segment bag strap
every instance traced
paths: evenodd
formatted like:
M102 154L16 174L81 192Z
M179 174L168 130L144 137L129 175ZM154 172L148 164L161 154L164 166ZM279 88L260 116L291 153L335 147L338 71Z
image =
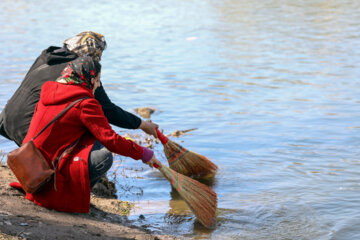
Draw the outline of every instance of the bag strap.
M56 182L56 173L59 166L61 160L65 155L70 154L80 141L80 140L82 136L80 136L76 141L72 143L65 149L61 155L54 158L52 162L52 163L54 170L54 187L55 191L57 191Z
M52 124L57 120L72 107L77 103L85 99L89 98L91 97L84 97L82 98L81 98L77 100L76 100L70 104L64 109L48 123L38 134L31 139L32 141L36 138L42 133Z

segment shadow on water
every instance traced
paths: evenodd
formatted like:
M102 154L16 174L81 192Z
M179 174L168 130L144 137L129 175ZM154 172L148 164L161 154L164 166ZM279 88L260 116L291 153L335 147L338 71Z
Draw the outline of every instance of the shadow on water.
M130 217L141 219L141 224L149 225L149 229L155 231L166 232L170 234L191 236L196 235L209 235L217 229L208 229L199 222L193 212L189 208L187 204L176 190L169 185L168 188L169 200L165 201L160 200L158 201L134 201L137 208ZM207 183L214 183L215 181L207 180ZM150 228L150 222L152 223Z
M199 182L208 186L211 188L212 188L216 187L217 181L216 176L212 177L204 178L193 178Z
M173 234L178 235L189 236L202 236L200 235L208 236L216 230L216 225L214 229L209 229L203 226L196 218L178 192L171 187L170 195L170 199L168 202L168 206L163 206L167 208L162 215L157 217L162 218L162 222L159 227L163 231ZM153 215L148 217L152 219L158 214Z

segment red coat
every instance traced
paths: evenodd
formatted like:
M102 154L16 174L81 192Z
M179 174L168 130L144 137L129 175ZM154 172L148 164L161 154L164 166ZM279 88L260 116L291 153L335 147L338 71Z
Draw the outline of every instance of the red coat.
M61 154L67 146L75 141L81 136L81 140L72 153L62 159L56 174L56 183L57 191L55 191L53 182L48 183L45 188L38 193L34 194L26 194L26 198L44 207L66 212L88 212L90 204L90 189L88 165L89 152L97 138L109 151L122 155L130 157L137 160L141 158L143 151L142 147L132 141L124 139L120 136L112 129L103 113L101 106L94 98L92 91L84 87L76 85L70 85L54 82L46 82L42 88L40 99L36 107L27 135L22 143L28 142L33 137L64 108L73 101L86 96L91 97L77 104L73 107L39 136L34 141L35 146L38 147L51 166L52 159Z

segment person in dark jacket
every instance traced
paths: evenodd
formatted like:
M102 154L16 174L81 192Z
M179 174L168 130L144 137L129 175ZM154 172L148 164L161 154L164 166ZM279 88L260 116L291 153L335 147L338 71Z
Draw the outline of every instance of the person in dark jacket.
M74 60L80 56L87 55L91 56L95 61L100 61L102 53L106 47L106 42L103 35L89 31L82 32L64 41L64 47L59 47L51 46L42 51L41 55L36 59L19 87L14 94L8 101L0 116L0 134L5 137L13 141L20 146L27 133L34 111L36 105L39 100L41 88L44 83L50 81L54 81L61 75L61 71L65 68L70 61ZM135 115L123 109L112 102L107 95L101 83L95 93L95 98L100 104L104 113L110 124L123 128L130 129L141 129L145 132L156 137L156 129L158 125L149 121L144 121Z

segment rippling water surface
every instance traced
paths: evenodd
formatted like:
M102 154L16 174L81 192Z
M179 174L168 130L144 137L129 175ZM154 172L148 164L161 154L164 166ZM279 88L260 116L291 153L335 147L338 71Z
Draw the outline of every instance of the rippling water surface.
M219 165L220 169L211 186L217 193L219 198L216 230L207 230L202 228L177 194L160 174L130 159L117 157L112 170L116 172L120 199L135 201L136 209L129 218L155 231L198 239L360 239L360 186L359 182L360 164L359 154L360 132L360 88L358 64L360 60L360 2L347 0L323 0L215 1L211 0L161 1L60 1L51 3L47 1L1 0L0 30L2 41L0 45L0 108L4 107L36 57L49 45L61 45L63 40L83 30L91 30L103 33L109 45L103 56L102 81L112 100L130 112L137 107L149 106L158 109L151 118L167 132L194 128L198 129L174 140L195 151L206 155ZM2 137L0 148L7 152L16 146ZM161 145L156 147L157 155L164 161ZM146 219L138 220L141 213ZM118 129L122 134L130 131Z

